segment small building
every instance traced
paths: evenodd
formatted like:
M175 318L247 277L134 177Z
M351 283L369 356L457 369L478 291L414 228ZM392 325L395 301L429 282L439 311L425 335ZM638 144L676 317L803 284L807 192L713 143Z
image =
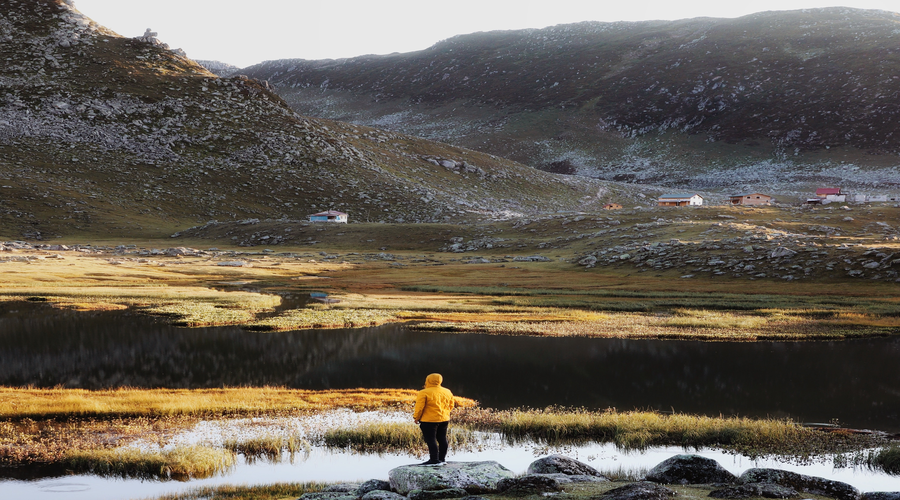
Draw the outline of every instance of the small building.
M310 222L326 222L347 223L348 218L348 214L342 212L331 210L310 215L309 216Z
M746 193L742 194L728 196L732 205L766 205L771 204L772 197L768 195L760 193Z
M846 193L842 192L841 188L820 188L816 190L816 196L824 201L822 203L837 202L846 202Z
M661 195L658 199L658 206L700 206L703 202L703 198L697 194L685 194L667 194Z
M601 207L605 210L616 210L621 209L624 207L620 204L616 203L608 203Z

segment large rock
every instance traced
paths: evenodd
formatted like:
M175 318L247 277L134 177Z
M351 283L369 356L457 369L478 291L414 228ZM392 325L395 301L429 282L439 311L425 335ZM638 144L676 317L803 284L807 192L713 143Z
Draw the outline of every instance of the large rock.
M675 491L655 483L649 482L638 482L611 490L595 498L602 500L666 500L676 495Z
M708 496L712 498L740 499L755 497L785 499L799 496L798 492L792 488L770 483L756 483L729 487L710 492Z
M451 489L431 490L411 490L407 496L409 500L441 500L453 498L462 498L468 496L468 492L466 490L459 488L449 488Z
M562 490L561 482L547 475L539 474L527 474L519 477L501 479L497 486L497 490L505 496L523 496L563 491Z
M527 469L527 473L532 474L547 474L560 473L570 475L586 475L599 477L603 477L601 473L592 467L577 460L561 455L556 454L541 458L531 463Z
M361 500L406 500L407 497L390 491L377 489L376 490L372 490L365 493L361 495Z
M357 495L363 496L372 491L380 490L385 491L390 491L390 483L386 481L378 479L372 479L362 483L357 489L356 492Z
M389 481L392 489L404 496L413 490L434 490L456 488L461 488L470 493L488 493L496 491L500 479L516 477L513 472L494 461L483 462L449 462L440 466L425 466L415 465L398 467L389 471Z
M560 473L536 473L532 475L546 476L556 480L561 484L584 483L591 483L606 482L610 481L606 477L600 476L582 475L584 474L571 475Z
M697 455L682 454L670 458L660 463L650 470L646 476L646 480L664 484L697 484L720 483L733 483L737 482L737 477L725 469L714 460Z
M861 500L900 500L900 492L869 492L861 494Z
M740 476L740 481L745 484L760 483L770 483L793 488L801 492L823 495L840 500L857 500L861 497L859 490L849 484L817 477L808 476L792 472L775 469L754 468L746 471Z

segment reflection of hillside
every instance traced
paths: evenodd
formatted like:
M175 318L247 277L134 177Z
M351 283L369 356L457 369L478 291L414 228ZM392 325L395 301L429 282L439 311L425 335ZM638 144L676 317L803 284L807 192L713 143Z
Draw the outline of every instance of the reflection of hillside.
M887 338L840 342L771 343L714 343L678 341L518 337L414 332L396 325L365 329L261 333L232 328L179 329L140 315L117 313L80 313L53 311L39 303L0 307L0 384L99 388L123 385L142 387L209 387L270 384L301 388L418 387L428 372L440 371L453 391L495 408L558 405L621 409L648 408L708 414L735 414L749 416L784 416L817 421L837 418L848 425L898 430L900 374L895 368L900 355L900 340Z
M343 332L331 330L268 333L250 332L234 327L184 329L175 327L142 315L104 312L76 312L52 310L43 305L22 304L4 309L20 311L0 316L0 337L3 347L0 353L0 384L16 385L83 387L92 389L125 385L137 387L210 387L252 385L282 385L298 387L298 377L326 363L362 357L369 352L390 350L394 344L415 342L411 335L382 328L380 335L372 335L368 328Z

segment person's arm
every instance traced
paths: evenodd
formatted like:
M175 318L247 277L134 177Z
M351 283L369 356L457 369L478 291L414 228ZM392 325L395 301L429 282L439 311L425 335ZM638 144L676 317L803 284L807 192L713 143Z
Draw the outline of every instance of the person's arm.
M413 414L414 422L417 424L419 424L424 412L427 401L427 397L421 390L417 395L416 402Z

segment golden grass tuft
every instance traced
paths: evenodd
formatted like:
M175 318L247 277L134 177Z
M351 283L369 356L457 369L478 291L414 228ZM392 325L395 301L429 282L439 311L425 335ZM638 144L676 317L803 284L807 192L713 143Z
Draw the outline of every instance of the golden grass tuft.
M196 487L184 492L155 497L153 500L285 500L298 498L304 494L322 491L326 485L322 483L277 483L279 484L250 486L242 485L225 485Z
M424 447L421 431L414 423L369 423L349 429L335 429L326 432L324 438L325 445L334 448L349 448L358 452L374 453L393 452L407 452L413 454L421 454ZM478 444L478 438L472 430L451 424L448 430L448 443L452 449L466 449Z
M206 478L225 471L234 465L234 454L227 450L200 446L185 446L166 451L146 451L135 449L101 449L77 451L68 454L61 462L76 473L89 473L106 476L141 478L173 478L177 479L198 478Z
M275 462L280 461L282 452L287 452L292 455L302 450L309 451L312 445L305 439L297 433L292 433L287 435L278 435L272 434L242 441L234 440L227 440L224 444L224 448L234 453L243 454L248 460L257 459L264 459Z
M269 387L255 388L196 389L137 389L127 388L95 391L79 389L35 389L0 387L0 419L76 417L101 417L228 414L233 415L322 410L341 408L364 410L411 408L417 391L401 389L354 389L317 391ZM458 406L475 406L475 401L457 397Z

